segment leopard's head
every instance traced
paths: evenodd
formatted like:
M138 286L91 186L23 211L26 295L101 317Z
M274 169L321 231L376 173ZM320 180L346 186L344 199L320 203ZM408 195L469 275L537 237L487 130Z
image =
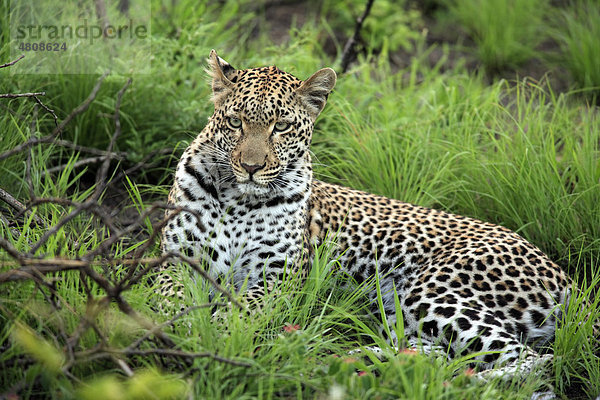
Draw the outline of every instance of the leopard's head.
M237 189L246 194L262 195L292 187L303 174L312 178L309 151L314 123L325 105L328 96L336 82L336 73L330 68L320 69L304 82L274 66L242 70L237 70L217 55L213 49L209 57L209 72L212 79L212 98L215 108L206 130L218 159L216 164L220 169L221 179L230 180Z

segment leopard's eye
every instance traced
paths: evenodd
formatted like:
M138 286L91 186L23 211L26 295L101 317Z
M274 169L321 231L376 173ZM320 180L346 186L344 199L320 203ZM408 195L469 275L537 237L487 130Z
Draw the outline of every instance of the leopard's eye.
M229 117L228 120L230 126L235 129L240 128L242 125L242 121L238 118L233 117Z
M290 124L289 123L281 122L277 122L274 127L274 130L280 132L287 131L290 126Z

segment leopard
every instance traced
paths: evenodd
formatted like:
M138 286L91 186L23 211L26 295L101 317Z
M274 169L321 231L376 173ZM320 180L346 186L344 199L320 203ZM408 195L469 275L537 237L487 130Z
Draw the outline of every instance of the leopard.
M537 247L507 228L473 218L412 204L314 179L310 149L315 121L322 111L337 81L337 75L332 68L322 68L303 81L273 66L237 70L213 50L209 54L207 71L211 83L214 112L204 128L183 153L177 166L168 202L172 207L162 233L162 248L165 253L182 253L203 263L212 277L228 276L235 289L258 301L290 272L310 270L315 247L334 241L337 273L348 275L358 285L376 277L380 288L367 290L366 299L372 304L383 304L373 310L393 328L402 316L405 337L397 337L395 330L388 330L388 341L397 345L402 341L423 350L444 347L449 358L472 353L482 373L498 370L500 374L528 373L538 366L551 362L553 356L539 351L540 346L552 340L563 305L568 301L571 288L569 276ZM160 286L171 296L182 296L181 283L166 271Z

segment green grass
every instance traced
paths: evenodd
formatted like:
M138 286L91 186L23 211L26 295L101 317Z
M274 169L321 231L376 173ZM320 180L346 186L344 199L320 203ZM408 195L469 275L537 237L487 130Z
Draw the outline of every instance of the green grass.
M600 93L600 62L597 55L600 50L600 43L598 39L600 35L600 9L595 1L574 1L569 7L562 10L556 10L553 19L555 27L551 32L552 37L558 42L561 50L557 62L568 70L576 84L584 93L597 98Z
M546 32L543 28L545 14L549 7L549 2L545 0L469 0L461 1L449 0L447 2L450 13L453 17L475 42L476 48L476 56L488 72L496 73L510 67L516 67L533 57L536 53L536 46L544 40Z
M364 42L368 49L382 48L379 58L368 50L340 79L316 125L312 150L317 178L407 201L495 222L515 230L549 254L577 281L580 289L570 300L556 335L554 374L547 378L530 377L523 382L478 382L470 376L467 359L448 361L443 357L397 353L377 335L377 323L369 317L362 293L346 287L347 278L330 272L336 267L329 248L321 248L305 285L292 275L249 316L233 307L220 307L222 320L213 320L211 308L195 309L166 331L180 349L192 352L210 352L251 365L237 366L199 357L184 374L173 362L163 365L155 355L123 358L136 375L129 378L113 359L82 359L64 373L66 337L75 333L84 316L94 321L99 330L87 329L81 334L78 350L91 350L105 337L112 349L124 349L145 333L138 323L120 312L116 304L102 304L103 289L72 271L47 276L55 291L29 281L0 284L0 395L21 381L20 397L104 398L146 398L149 390L157 398L296 398L523 399L552 383L560 394L592 398L600 393L600 364L589 321L599 317L600 213L600 125L597 108L572 93L556 93L545 83L499 81L491 84L460 66L444 71L444 59L432 68L425 61L430 50L422 42L406 68L396 72L385 57L391 45L381 42L391 22L373 18ZM340 62L323 51L324 38L332 38L332 27L350 19L348 12L324 25L317 20L291 30L289 42L277 47L270 43L250 3L231 2L227 8L184 0L176 2L153 0L153 75L136 77L123 98L121 113L123 132L116 149L127 154L110 169L128 168L152 150L169 148L178 156L212 111L203 63L211 47L238 68L273 64L304 79L317 69ZM65 197L73 201L84 201L92 191L98 163L76 168L74 164L90 154L44 143L31 149L31 176L35 197ZM98 75L31 75L16 64L13 68L24 75L0 75L0 92L46 90L44 101L62 119L87 97ZM69 125L62 138L90 147L105 148L114 130L113 121L104 115L114 112L116 94L128 77L109 74L94 104ZM155 165L115 183L106 200L117 192L129 218L167 196L173 170L168 153ZM84 213L64 226L37 251L37 256L75 259L96 248L114 232L97 218ZM30 99L0 100L0 153L33 137L50 133L54 121ZM15 220L4 204L0 204L0 236L25 253L46 231L27 216ZM31 195L25 181L28 151L0 161L0 186L25 203ZM166 318L155 311L157 284L143 280L122 295L141 315L161 323ZM114 257L131 257L152 230L150 219L110 248ZM209 286L182 273L188 295L183 302L187 307L206 303L210 295ZM62 204L43 204L34 210L51 227L73 209ZM383 348L390 361L349 357L347 351L374 343ZM94 270L116 282L129 271L125 266ZM16 266L2 251L0 273ZM505 55L502 36L488 45ZM158 243L151 243L143 256L158 256ZM89 303L83 282L97 301ZM65 164L61 172L48 172L55 166ZM520 41L519 36L511 36L508 45ZM523 40L528 49L526 55L536 45ZM522 59L511 54L509 64ZM147 341L140 348L153 348Z

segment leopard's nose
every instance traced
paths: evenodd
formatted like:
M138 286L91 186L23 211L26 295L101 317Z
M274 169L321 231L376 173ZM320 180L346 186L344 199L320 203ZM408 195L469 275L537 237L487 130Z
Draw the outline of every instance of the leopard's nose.
M252 175L257 171L264 168L266 166L266 162L261 165L255 165L247 164L242 162L241 165L250 175Z

